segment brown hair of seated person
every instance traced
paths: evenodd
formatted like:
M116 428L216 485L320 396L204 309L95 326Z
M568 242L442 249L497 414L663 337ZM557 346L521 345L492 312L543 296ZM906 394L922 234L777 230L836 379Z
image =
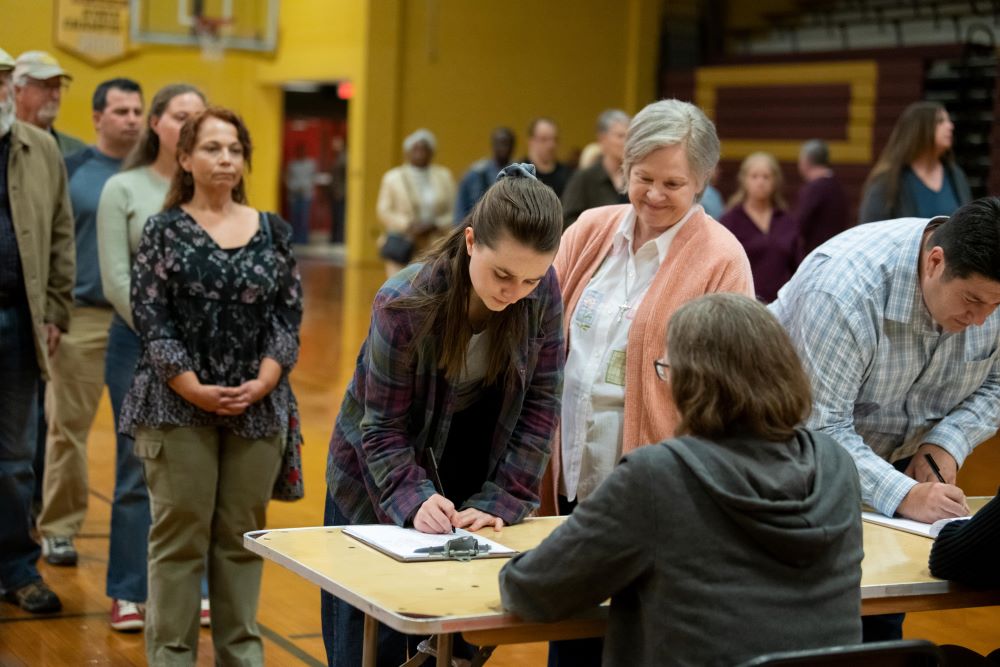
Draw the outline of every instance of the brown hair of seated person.
M790 339L778 320L759 302L738 294L718 293L701 297L682 306L671 318L668 335L671 391L682 418L677 431L709 439L751 435L773 441L788 441L792 436L795 428L805 420L811 409L811 391L810 384Z

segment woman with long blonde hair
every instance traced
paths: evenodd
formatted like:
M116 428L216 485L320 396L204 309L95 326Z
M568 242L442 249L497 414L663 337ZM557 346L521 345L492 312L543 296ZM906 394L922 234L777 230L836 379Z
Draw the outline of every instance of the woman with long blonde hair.
M766 303L774 300L780 287L791 278L801 258L801 245L798 221L789 213L782 193L783 179L780 165L774 156L766 152L753 152L743 160L738 174L739 187L728 203L729 208L719 220L741 241L750 261L757 298Z

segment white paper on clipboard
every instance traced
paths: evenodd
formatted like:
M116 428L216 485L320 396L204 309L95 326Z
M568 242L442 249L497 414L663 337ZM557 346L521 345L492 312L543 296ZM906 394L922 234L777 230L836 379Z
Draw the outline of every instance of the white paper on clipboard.
M477 558L488 558L509 557L515 555L517 551L494 541L463 529L456 529L455 533L443 534L433 534L423 533L414 529L400 527L392 525L377 525L353 525L342 528L344 533L400 561L429 561L446 559L440 554L415 553L417 549L443 546L452 539L467 536L473 536L480 545L489 545L489 551Z
M930 524L903 518L891 518L875 512L862 512L862 520L929 538L935 538L944 526L953 521L962 521L967 520L971 517L957 517L942 519Z

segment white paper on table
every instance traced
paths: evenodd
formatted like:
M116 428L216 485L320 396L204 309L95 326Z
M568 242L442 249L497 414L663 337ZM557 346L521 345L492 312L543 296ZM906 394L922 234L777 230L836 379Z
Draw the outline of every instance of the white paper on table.
M377 524L373 525L351 525L343 528L344 533L398 560L406 561L441 560L445 557L439 554L416 553L417 549L443 546L452 539L468 536L475 537L479 545L489 545L489 551L477 557L508 557L515 555L517 551L494 541L463 529L456 529L455 533L443 534L433 534L423 533L415 529Z
M887 517L878 512L862 512L862 520L930 538L936 537L945 525L953 521L962 521L967 520L971 517L953 517L939 520L931 524L908 519Z

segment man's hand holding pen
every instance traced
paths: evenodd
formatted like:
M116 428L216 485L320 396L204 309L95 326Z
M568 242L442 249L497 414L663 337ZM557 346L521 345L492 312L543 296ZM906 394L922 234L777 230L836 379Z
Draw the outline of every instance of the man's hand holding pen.
M971 513L964 493L956 484L958 465L954 458L943 448L926 442L919 448L912 458L904 473L918 482L917 486L912 487L897 509L897 513L907 518L928 523L944 518L967 516Z

